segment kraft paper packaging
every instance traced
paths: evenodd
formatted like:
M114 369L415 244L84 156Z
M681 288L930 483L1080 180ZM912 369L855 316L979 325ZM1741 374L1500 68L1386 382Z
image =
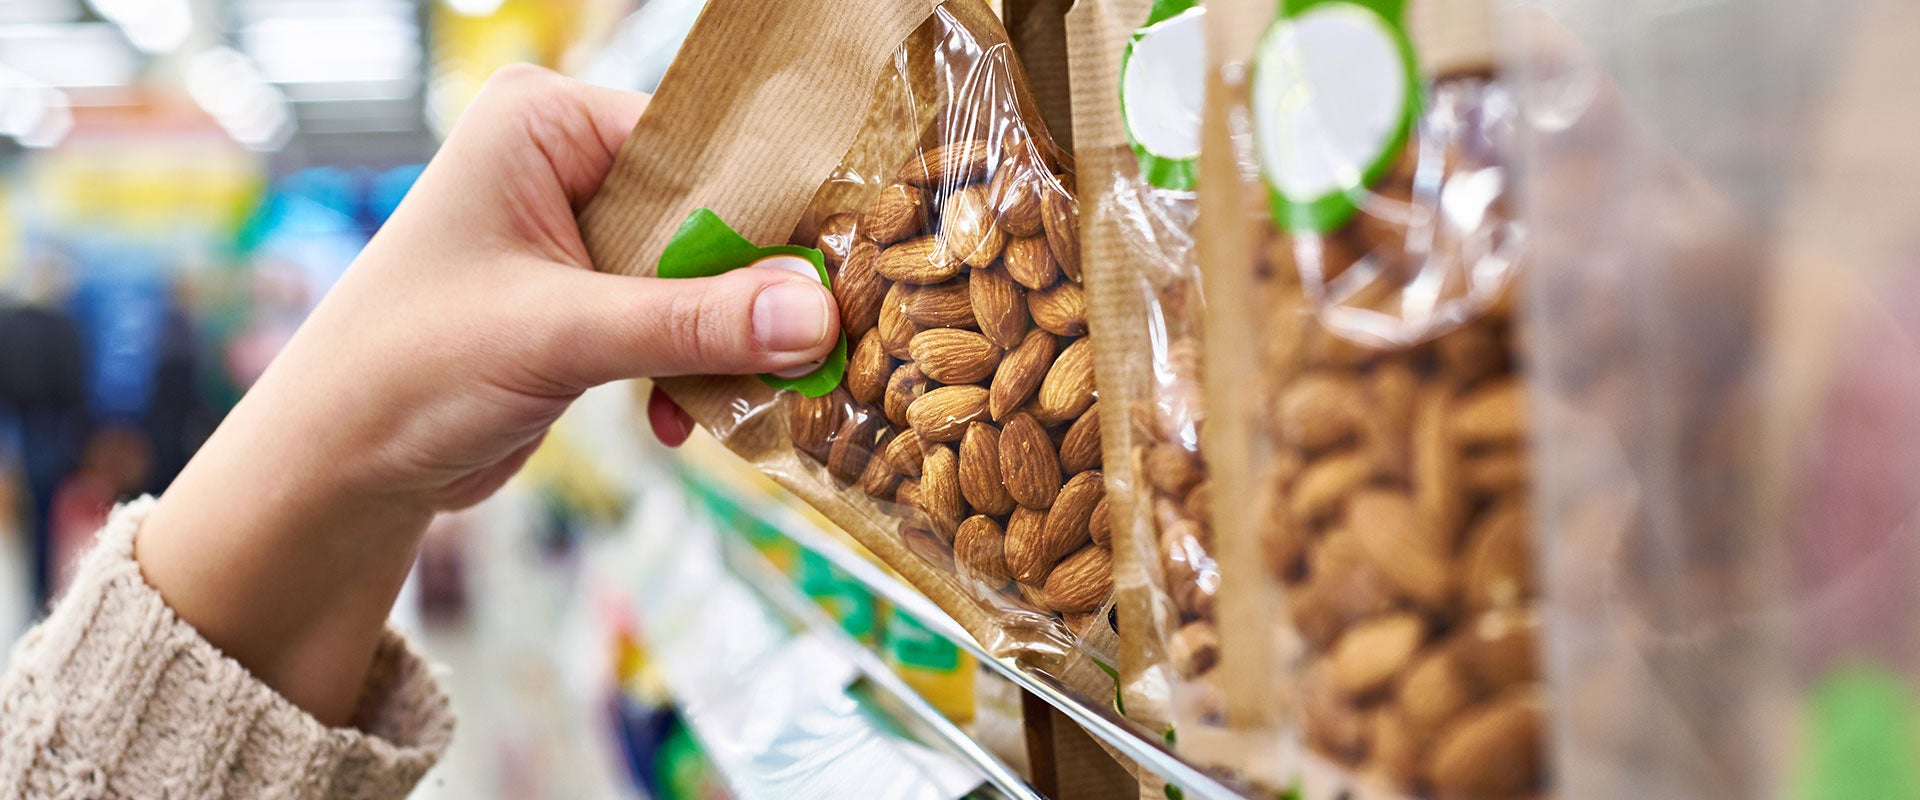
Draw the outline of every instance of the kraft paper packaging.
M710 241L734 239L721 222L752 248L792 244L818 249L841 311L844 355L801 381L705 376L661 380L664 390L729 448L828 516L954 617L991 652L1052 676L1092 699L1112 697L1116 638L1110 622L1111 556L1105 545L1105 509L1091 347L1087 334L1072 160L1054 141L1002 25L979 0L848 3L823 0L719 0L709 3L600 192L579 219L590 253L601 271L650 276L697 230Z
M1201 170L1201 261L1209 304L1204 332L1207 420L1200 442L1212 470L1214 530L1220 574L1220 661L1227 725L1258 748L1238 758L1258 784L1316 799L1343 797L1533 798L1547 794L1546 699L1535 652L1541 621L1533 561L1529 372L1517 299L1528 237L1516 216L1510 154L1517 113L1513 91L1494 61L1490 13L1481 0L1230 0L1208 4L1209 96Z
M1121 690L1129 717L1161 734L1194 763L1230 769L1218 740L1226 734L1217 679L1218 643L1214 600L1220 573L1212 554L1211 485L1199 441L1205 417L1200 356L1204 308L1194 242L1198 197L1196 176L1204 54L1201 45L1203 6L1191 0L1080 0L1067 20L1087 275L1102 405L1112 411L1104 422L1108 489L1114 521L1115 586L1121 644Z

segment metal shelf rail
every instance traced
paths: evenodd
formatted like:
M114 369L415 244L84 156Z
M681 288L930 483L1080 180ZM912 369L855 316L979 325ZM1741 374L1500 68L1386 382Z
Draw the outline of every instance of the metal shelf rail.
M724 484L716 489L729 495L741 509L761 519L802 548L816 554L865 585L873 593L970 654L1018 686L1056 708L1094 736L1183 791L1186 797L1208 800L1246 800L1246 796L1177 756L1156 736L1104 706L1082 701L1050 677L1021 670L989 653L953 619L922 594L877 567L793 509L764 497L751 496Z

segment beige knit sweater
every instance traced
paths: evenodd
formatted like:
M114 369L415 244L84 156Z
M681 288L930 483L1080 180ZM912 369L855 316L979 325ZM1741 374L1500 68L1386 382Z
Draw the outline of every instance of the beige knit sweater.
M448 702L423 660L391 631L379 650L352 729L327 728L250 675L177 617L142 576L133 558L133 538L154 503L149 497L117 509L52 615L17 643L0 683L0 798L403 798L448 745L454 724Z

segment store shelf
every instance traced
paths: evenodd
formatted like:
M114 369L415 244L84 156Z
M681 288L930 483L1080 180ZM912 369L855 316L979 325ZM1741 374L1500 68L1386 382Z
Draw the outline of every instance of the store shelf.
M865 585L872 593L978 659L1001 676L1048 703L1115 750L1183 790L1186 797L1213 800L1243 800L1247 797L1187 762L1164 745L1158 737L1102 705L1079 700L1071 691L1047 676L1026 671L993 656L947 614L919 592L888 574L795 510L767 498L732 489L730 484L715 480L712 489L726 494L744 511L760 519L804 549L810 551Z
M982 798L989 800L1042 800L1011 770L934 709L875 656L808 599L762 555L716 520L695 511L670 480L642 494L623 544L595 556L598 565L614 569L628 581L623 588L645 646L686 726L733 795L742 799L853 796L907 800Z

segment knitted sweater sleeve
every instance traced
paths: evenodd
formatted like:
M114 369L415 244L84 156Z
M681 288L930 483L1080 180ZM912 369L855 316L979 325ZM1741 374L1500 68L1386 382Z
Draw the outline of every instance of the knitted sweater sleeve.
M0 684L0 798L195 798L218 797L328 798L402 798L410 791L449 743L454 722L448 702L423 660L390 631L379 649L352 728L328 728L274 692L178 618L142 576L133 558L133 538L154 504L149 497L117 509L52 614L16 644Z

